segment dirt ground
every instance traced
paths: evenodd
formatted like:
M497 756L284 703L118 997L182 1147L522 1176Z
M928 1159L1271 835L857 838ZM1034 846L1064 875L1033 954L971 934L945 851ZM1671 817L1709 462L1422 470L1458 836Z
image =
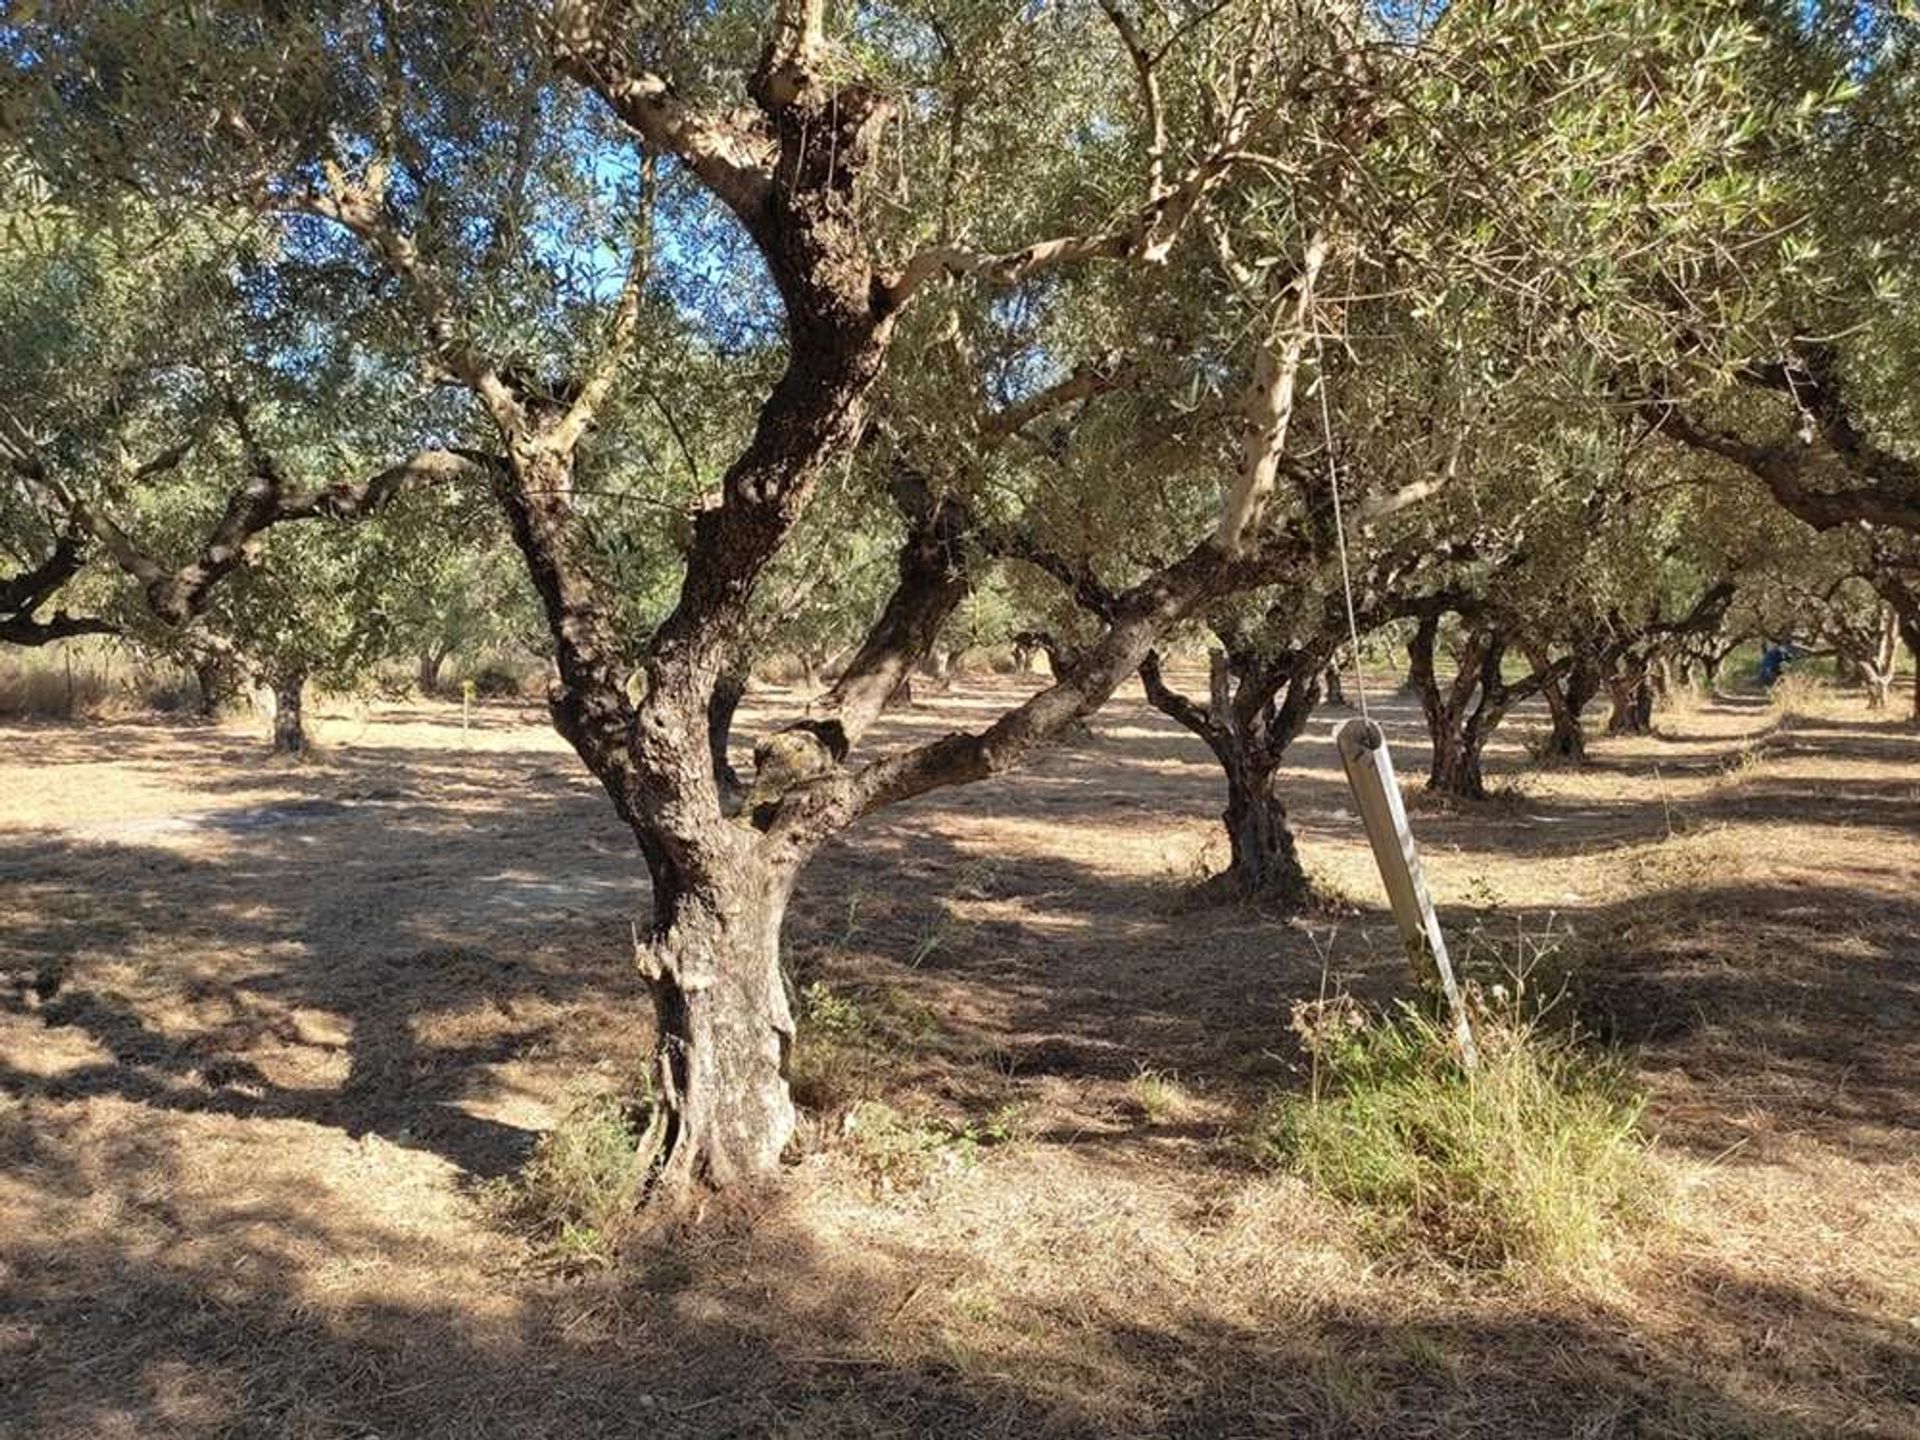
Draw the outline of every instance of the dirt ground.
M317 762L272 762L252 729L135 721L0 730L0 1436L1165 1436L1917 1436L1920 1415L1920 733L1846 707L1783 724L1762 702L1730 699L1663 717L1658 737L1598 743L1587 771L1526 769L1516 719L1491 758L1506 795L1472 808L1414 807L1432 885L1473 967L1538 954L1592 1028L1634 1056L1672 1212L1582 1281L1480 1280L1369 1254L1340 1208L1242 1161L1228 1140L1265 1093L1303 1083L1288 1008L1333 986L1384 999L1403 983L1365 852L1319 720L1287 773L1309 866L1358 913L1295 923L1181 900L1222 854L1217 777L1200 745L1128 697L1023 773L908 804L833 845L805 877L787 933L797 986L841 1000L889 1038L887 1063L845 1083L952 1138L899 1167L830 1106L779 1191L584 1270L559 1271L502 1219L487 1182L512 1171L572 1099L634 1073L648 1039L628 928L645 889L631 841L532 705L488 705L463 738L457 709L432 705L322 708ZM893 740L981 721L1017 682L971 679L888 722ZM1404 775L1420 773L1416 715L1385 701Z

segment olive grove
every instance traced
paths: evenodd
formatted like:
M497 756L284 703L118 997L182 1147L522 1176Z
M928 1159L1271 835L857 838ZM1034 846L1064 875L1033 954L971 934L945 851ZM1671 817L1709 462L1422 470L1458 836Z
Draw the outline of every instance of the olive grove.
M663 1203L771 1173L795 1130L781 924L801 871L826 841L884 806L1005 771L1091 714L1138 672L1154 703L1206 740L1226 772L1236 888L1305 898L1274 775L1349 630L1339 543L1354 545L1355 630L1408 625L1441 790L1479 795L1485 738L1519 698L1597 685L1644 685L1653 641L1718 622L1733 591L1719 546L1673 501L1655 526L1612 458L1623 445L1738 464L1805 521L1916 530L1911 465L1860 427L1851 387L1896 396L1894 339L1858 360L1804 338L1795 305L1889 285L1885 271L1812 274L1804 215L1840 209L1780 178L1780 147L1888 143L1835 120L1876 86L1910 83L1895 63L1861 83L1740 3L1455 3L1424 14L1344 0L841 7L810 0L684 10L600 1L258 4L50 4L0 24L10 251L0 278L19 343L0 359L0 457L9 466L0 624L16 643L155 625L184 644L232 643L291 692L305 674L403 641L390 588L417 492L460 495L477 553L510 545L546 631L551 718L631 832L652 896L634 957L653 998L651 1190ZM865 742L890 700L994 587L1056 608L1053 674L981 728L877 753ZM740 774L726 744L753 657L795 636L840 660L826 693L764 734ZM1160 652L1206 627L1221 653L1205 705L1170 686ZM1821 445L1818 462L1742 436L1785 399ZM310 603L324 623L296 634L265 622ZM1433 668L1446 637L1458 638L1457 680ZM1868 584L1909 585L1890 559Z

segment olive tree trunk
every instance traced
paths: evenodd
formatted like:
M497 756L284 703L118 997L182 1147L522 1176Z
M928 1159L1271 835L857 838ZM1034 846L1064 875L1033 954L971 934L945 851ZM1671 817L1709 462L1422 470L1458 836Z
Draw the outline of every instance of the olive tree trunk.
M1654 693L1647 664L1641 662L1629 662L1614 671L1606 680L1611 703L1606 732L1611 735L1646 735L1652 733L1652 720Z
M1288 747L1298 737L1320 696L1319 684L1325 665L1324 649L1289 650L1269 657L1247 649L1212 651L1208 703L1204 706L1171 688L1157 654L1150 653L1138 669L1149 703L1202 739L1222 768L1228 797L1222 818L1229 842L1229 866L1206 881L1205 893L1220 899L1257 900L1293 913L1309 906L1313 890L1302 864L1279 783L1279 771Z
M1587 755L1583 713L1598 691L1600 683L1596 670L1589 662L1576 657L1563 676L1549 678L1542 683L1541 694L1549 712L1551 728L1544 747L1543 759L1579 765L1586 763ZM1540 672L1550 669L1545 650L1534 648L1528 651L1529 662Z
M449 652L447 647L436 645L423 650L417 658L416 687L423 696L431 696L438 693L441 683L441 673Z
M1440 613L1422 614L1409 641L1409 681L1421 703L1432 749L1426 787L1429 792L1464 799L1483 799L1486 795L1482 755L1499 715L1488 716L1494 704L1503 644L1469 630L1458 656L1458 669L1451 683L1443 686L1434 670Z
M1222 818L1230 841L1229 868L1212 883L1238 897L1270 900L1290 912L1304 908L1311 900L1311 885L1302 864L1278 781L1277 767L1245 762L1225 765L1228 801Z
M723 1189L774 1171L796 1126L789 1085L789 1061L794 1031L780 960L780 935L795 872L769 864L742 845L726 864L687 889L656 892L653 935L639 947L637 959L651 996L656 1020L655 1078L663 1130L658 1137L659 1184L671 1193L698 1182Z
M308 680L308 671L297 669L279 673L269 679L274 708L271 736L272 753L297 756L306 752L308 737L304 722L304 698Z
M213 720L233 696L239 686L231 663L222 656L208 655L196 659L192 666L197 689L197 713L202 719Z
M1483 761L1487 732L1479 725L1470 721L1456 727L1444 727L1431 734L1432 752L1426 788L1432 792L1464 799L1485 799L1488 793L1485 783Z

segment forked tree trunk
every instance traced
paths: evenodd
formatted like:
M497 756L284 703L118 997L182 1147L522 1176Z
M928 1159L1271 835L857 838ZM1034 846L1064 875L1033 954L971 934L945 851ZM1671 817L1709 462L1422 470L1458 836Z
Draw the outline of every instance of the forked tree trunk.
M1585 701L1577 699L1571 687L1564 688L1548 685L1544 692L1551 714L1551 727L1546 746L1547 758L1578 765L1584 765L1588 759L1582 711Z
M308 676L306 670L292 670L271 678L270 683L274 704L271 745L273 754L297 755L305 753L308 738L304 722L304 697Z
M1482 799L1487 795L1481 761L1486 741L1503 717L1507 702L1494 692L1500 685L1500 669L1506 645L1496 632L1470 634L1460 655L1460 668L1450 685L1443 687L1434 671L1439 615L1423 615L1409 641L1410 683L1420 701L1432 746L1426 789L1430 792L1466 799Z
M440 677L448 652L445 647L432 647L421 652L418 658L416 680L417 688L423 696L431 696L437 693L440 687Z
M1591 665L1577 661L1563 677L1548 675L1541 685L1542 696L1549 712L1551 727L1542 758L1583 765L1587 757L1582 713L1597 691L1599 683ZM1536 648L1528 651L1529 661L1537 672L1548 673L1548 652Z
M1325 702L1334 705L1346 706L1341 668L1337 661L1328 666L1324 673L1322 688Z
M1870 709L1877 711L1887 709L1898 664L1900 635L1898 615L1890 607L1881 606L1873 630L1861 636L1862 649L1848 657L1854 662L1859 682L1867 689L1867 702Z
M1647 673L1650 694L1649 703L1664 706L1671 704L1674 686L1671 667L1664 656L1656 655L1650 662Z
M1920 597L1909 587L1897 587L1887 597L1894 611L1897 632L1914 664L1911 717L1914 724L1920 724L1920 602ZM1890 672L1898 670L1897 649L1894 660L1889 667Z
M1634 665L1616 672L1607 681L1612 707L1607 726L1609 735L1646 735L1652 732L1653 691L1646 668L1641 665Z
M1432 734L1433 750L1427 784L1428 791L1465 799L1484 799L1487 795L1483 770L1483 756L1487 733L1478 725L1470 721L1459 729L1446 729Z

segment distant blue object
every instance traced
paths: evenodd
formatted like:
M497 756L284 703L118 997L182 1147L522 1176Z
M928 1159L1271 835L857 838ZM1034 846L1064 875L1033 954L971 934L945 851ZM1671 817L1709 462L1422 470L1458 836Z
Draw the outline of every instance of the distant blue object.
M1806 657L1807 651L1801 647L1790 644L1775 644L1769 643L1763 651L1757 670L1758 679L1763 685L1770 686L1776 682L1788 664Z

